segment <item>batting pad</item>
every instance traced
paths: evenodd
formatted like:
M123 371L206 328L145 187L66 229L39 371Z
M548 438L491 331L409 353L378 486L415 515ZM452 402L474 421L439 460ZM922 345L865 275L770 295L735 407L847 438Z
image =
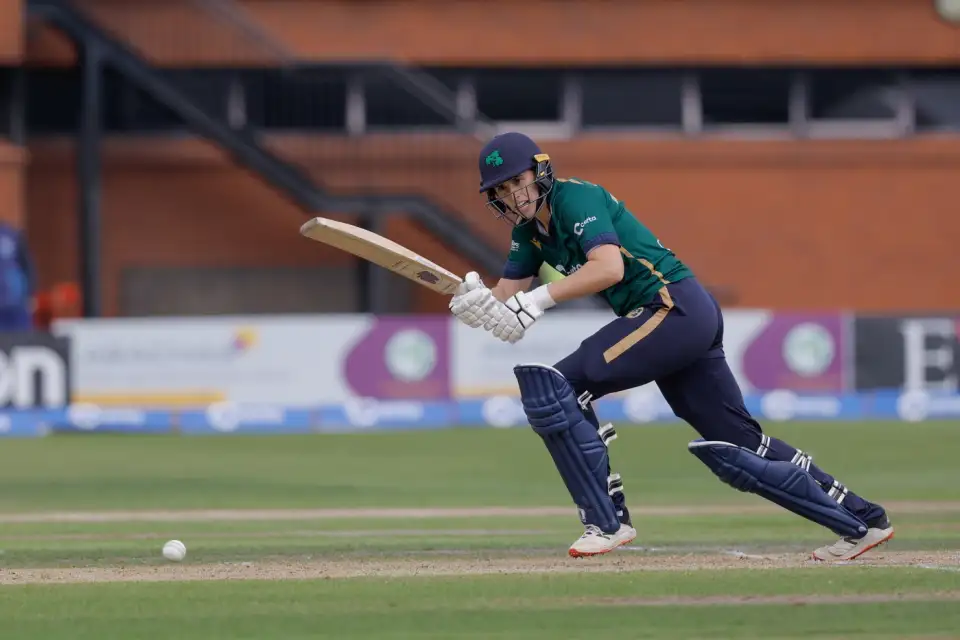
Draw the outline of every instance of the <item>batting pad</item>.
M528 420L533 429L543 440L574 502L579 507L582 523L595 525L607 533L616 533L620 525L613 502L608 493L608 457L607 450L596 429L583 415L572 387L559 371L544 365L526 364L515 366L514 372L519 384L523 407Z
M807 470L792 462L768 460L747 449L725 442L700 440L689 443L688 449L713 471L721 480L741 491L757 494L798 515L830 529L840 536L860 538L867 532L867 525L825 493L821 486Z

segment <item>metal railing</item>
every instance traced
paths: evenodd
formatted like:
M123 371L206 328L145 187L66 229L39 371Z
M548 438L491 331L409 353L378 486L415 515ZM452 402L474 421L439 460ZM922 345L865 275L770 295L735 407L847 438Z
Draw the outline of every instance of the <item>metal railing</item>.
M87 63L92 60L113 68L185 123L197 134L214 141L229 152L239 163L258 172L271 184L291 197L308 213L322 212L357 213L370 220L392 213L412 215L426 229L482 271L497 273L501 263L501 253L475 234L464 233L462 215L448 203L439 203L426 193L396 185L330 185L322 179L328 174L323 160L342 160L344 136L298 135L297 145L286 145L274 140L247 117L237 117L230 91L218 101L215 87L204 86L202 69L180 73L178 81L171 79L171 74L150 64L150 46L156 46L158 38L147 44L144 52L134 50L122 37L122 29L98 18L98 3L89 1L72 3L59 0L30 0L30 10L68 34L79 46ZM429 84L416 76L394 70L390 72L423 93L430 90ZM316 80L286 57L283 67L306 85ZM365 136L357 140L359 158L376 158L377 150ZM198 0L197 6L207 13L216 4L216 15L222 16L228 3L202 2ZM436 91L431 100L437 108L450 114L444 93ZM449 152L448 135L438 141L437 151ZM477 145L481 144L474 136L460 133L457 138ZM438 164L427 158L423 168L427 171ZM388 145L403 145L408 143L400 140L383 142ZM398 149L387 149L387 155L396 157ZM239 30L235 14L229 23ZM236 45L246 47L250 40L241 40ZM246 26L243 31L248 39L253 37ZM329 147L339 150L333 159ZM249 49L242 58L249 61ZM260 41L260 48L269 48Z

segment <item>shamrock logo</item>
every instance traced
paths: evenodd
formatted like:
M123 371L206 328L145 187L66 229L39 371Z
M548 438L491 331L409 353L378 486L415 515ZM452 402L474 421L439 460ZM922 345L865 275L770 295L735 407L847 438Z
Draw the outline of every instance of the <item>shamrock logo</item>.
M498 166L502 165L504 161L500 155L499 151L496 150L491 153L485 158L485 164L488 166Z

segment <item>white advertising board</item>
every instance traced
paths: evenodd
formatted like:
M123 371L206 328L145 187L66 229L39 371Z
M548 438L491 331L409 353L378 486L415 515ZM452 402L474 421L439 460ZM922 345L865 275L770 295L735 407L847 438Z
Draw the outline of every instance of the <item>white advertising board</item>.
M57 322L54 333L70 337L74 369L73 382L74 402L110 406L195 406L221 402L281 404L288 407L311 406L362 397L427 399L448 397L448 318L379 318L361 315L319 315L141 319L106 319Z
M610 312L568 311L546 314L517 344L505 344L483 330L470 328L448 315L420 316L321 315L81 320L56 322L53 332L70 338L73 401L104 406L174 407L204 406L220 402L277 404L289 407L309 407L364 399L425 401L519 395L512 367L525 362L553 365L577 349L584 340L615 318ZM725 312L724 349L730 366L744 393L778 389L817 392L841 390L845 376L842 322L839 315L779 314L739 310ZM638 397L656 389L649 386Z

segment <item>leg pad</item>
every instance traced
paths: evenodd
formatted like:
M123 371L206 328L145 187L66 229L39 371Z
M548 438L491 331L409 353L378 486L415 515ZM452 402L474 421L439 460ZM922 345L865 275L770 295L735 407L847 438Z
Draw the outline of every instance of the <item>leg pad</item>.
M859 538L867 532L867 525L823 491L820 485L802 465L791 462L767 460L748 449L724 442L698 440L688 444L688 449L713 471L721 480L739 490L759 495L798 515L830 529L839 535Z
M582 523L595 525L607 533L616 533L620 525L613 502L608 492L608 456L606 447L597 430L584 416L573 388L557 370L544 365L516 365L514 372L519 384L523 407L531 427L543 440L573 500L579 508Z

